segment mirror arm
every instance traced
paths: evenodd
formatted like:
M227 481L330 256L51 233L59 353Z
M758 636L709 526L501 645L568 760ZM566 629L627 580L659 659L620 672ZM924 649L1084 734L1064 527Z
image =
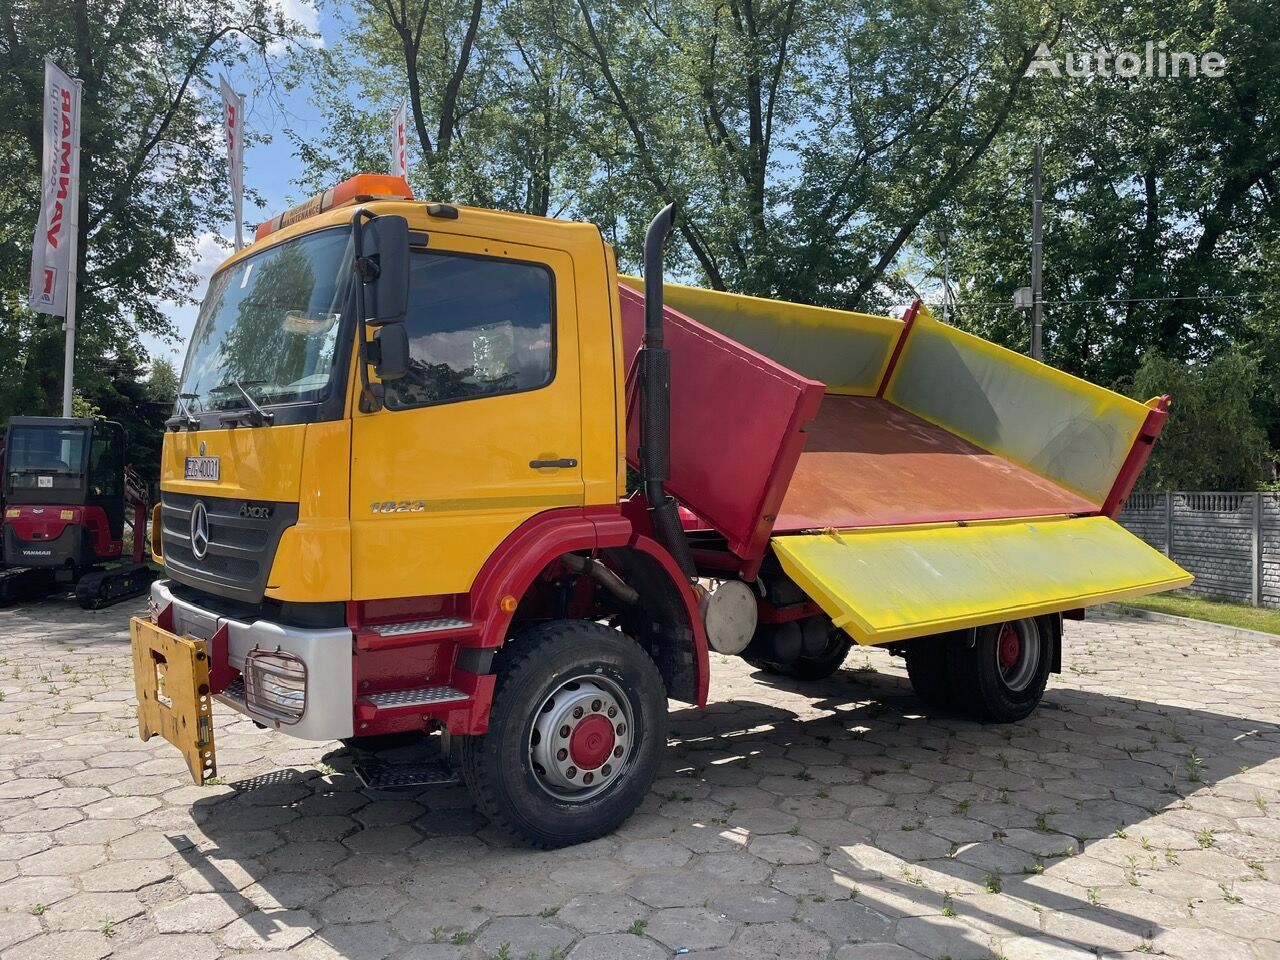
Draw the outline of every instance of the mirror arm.
M368 324L366 316L364 287L367 273L377 269L363 254L363 222L375 218L363 207L356 210L352 218L354 249L353 271L355 275L355 292L358 338L357 361L359 365L361 386L361 411L374 412L381 408L381 396L369 379L368 367L371 361L369 354Z

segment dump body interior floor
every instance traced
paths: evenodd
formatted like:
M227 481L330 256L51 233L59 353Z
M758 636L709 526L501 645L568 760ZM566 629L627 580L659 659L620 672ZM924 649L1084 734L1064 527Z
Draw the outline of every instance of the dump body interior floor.
M816 418L806 427L808 437L774 525L775 533L832 527L841 528L1087 513L1097 513L1099 505L879 398L826 395Z

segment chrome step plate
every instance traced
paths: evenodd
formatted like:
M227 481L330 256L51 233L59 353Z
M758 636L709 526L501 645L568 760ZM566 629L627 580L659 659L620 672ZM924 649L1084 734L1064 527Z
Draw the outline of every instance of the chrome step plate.
M467 700L468 696L465 692L446 686L429 686L415 689L368 694L361 698L381 709L411 706L432 706L443 703Z
M461 629L473 626L472 622L456 618L438 618L397 623L376 625L368 628L373 632L383 637Z

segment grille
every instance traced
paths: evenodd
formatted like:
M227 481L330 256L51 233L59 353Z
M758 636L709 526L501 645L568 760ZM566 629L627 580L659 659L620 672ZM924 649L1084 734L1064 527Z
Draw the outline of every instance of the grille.
M162 496L161 520L163 553L166 570L173 579L209 593L253 604L261 602L279 541L284 529L297 523L298 507L296 503L270 503L237 499L182 495L166 492ZM191 523L192 511L197 500L204 505L208 523L208 546L204 558L197 558L192 550ZM263 507L270 508L269 517L251 516Z

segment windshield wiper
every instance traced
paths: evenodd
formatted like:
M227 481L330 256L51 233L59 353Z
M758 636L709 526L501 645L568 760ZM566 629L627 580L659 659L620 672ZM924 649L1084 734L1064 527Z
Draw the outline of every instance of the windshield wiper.
M189 394L178 393L176 400L179 409L179 413L165 421L166 428L173 429L185 428L189 430L197 430L199 426L199 420L195 417L186 403L185 399L198 399L198 394Z
M225 424L245 420L254 425L259 426L272 424L274 420L274 413L264 410L248 391L242 381L234 379L213 388L209 392L224 392L233 388L239 391L249 405L250 411L234 411L221 414L218 420ZM252 386L262 384L266 381L255 380L247 382Z

